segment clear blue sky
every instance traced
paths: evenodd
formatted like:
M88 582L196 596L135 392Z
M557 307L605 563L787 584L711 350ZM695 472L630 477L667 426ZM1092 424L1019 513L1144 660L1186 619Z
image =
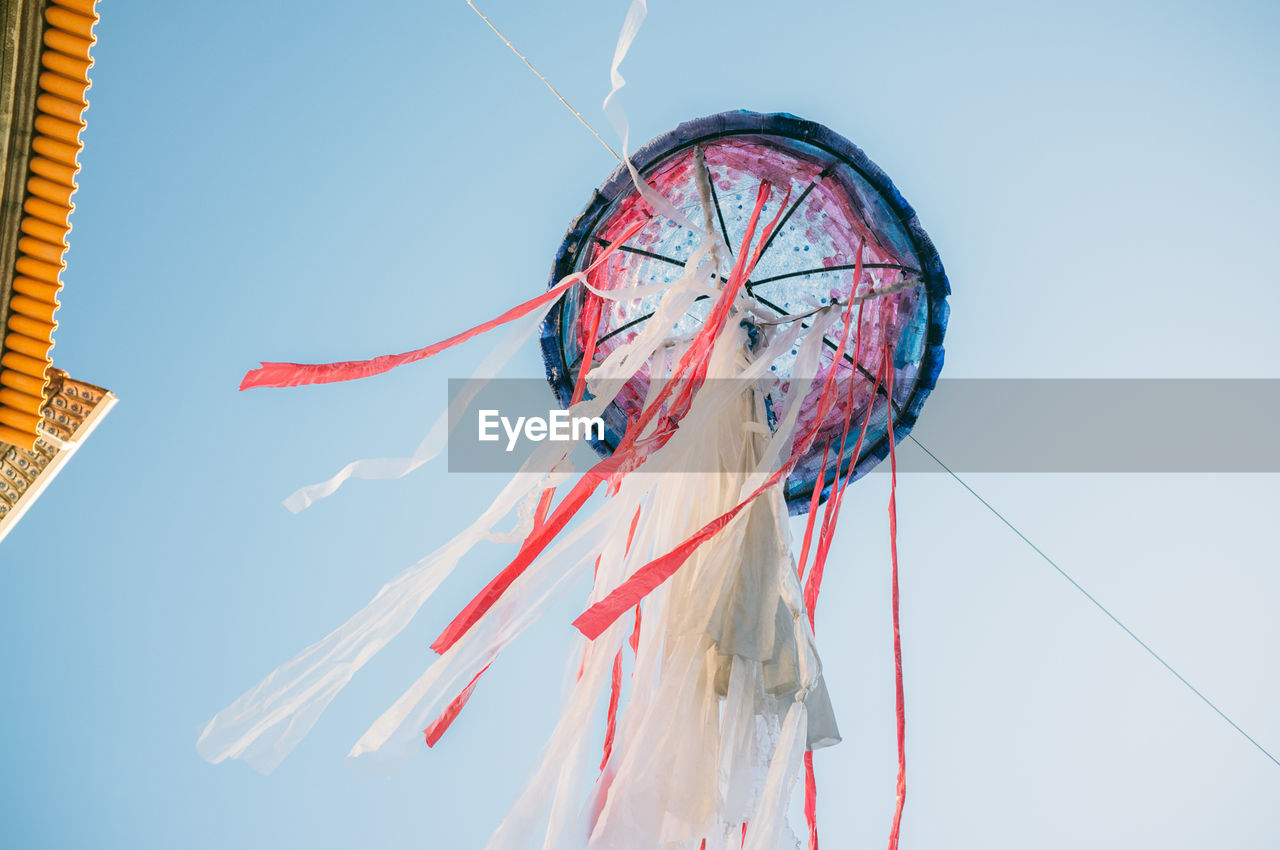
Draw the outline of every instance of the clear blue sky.
M615 163L461 2L104 3L55 364L112 389L122 402L0 549L0 640L4 644L5 698L0 704L0 846L55 848L479 848L512 801L555 716L575 599L570 599L501 658L445 741L386 780L356 777L342 760L350 744L429 662L428 639L503 562L497 546L482 550L334 703L312 734L272 777L200 761L193 746L201 724L260 677L345 619L395 573L441 543L488 504L496 478L448 475L441 463L396 483L357 483L296 518L278 500L355 458L409 453L485 343L358 384L237 394L238 377L260 359L340 360L420 347L540 291L564 228ZM848 135L891 175L936 241L955 288L945 375L973 377L1278 377L1280 287L1273 256L1280 216L1279 9L1272 3L868 4L817 2L654 3L626 66L623 102L638 142L691 117L734 108L794 112ZM950 480L921 473L899 487L909 770L902 848L1280 847L1280 771L1199 703ZM971 476L973 484L1273 751L1280 748L1280 577L1273 537L1277 476ZM833 848L882 846L893 803L894 756L884 477L870 476L848 496L817 628L845 742L818 755L823 843ZM481 6L601 131L610 57L626 3L491 1ZM1229 411L1206 411L1204 450L1229 437ZM532 346L512 374L540 374Z

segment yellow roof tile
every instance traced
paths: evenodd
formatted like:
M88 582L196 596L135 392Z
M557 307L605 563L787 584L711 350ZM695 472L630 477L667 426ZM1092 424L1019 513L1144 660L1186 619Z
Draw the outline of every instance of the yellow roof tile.
M96 0L55 0L43 11L47 25L41 37L40 67L37 83L42 93L36 97L33 133L25 190L15 264L8 272L14 281L9 303L8 327L0 357L0 441L28 450L34 448L39 433L41 405L49 401L50 353L67 238L78 160L91 57Z

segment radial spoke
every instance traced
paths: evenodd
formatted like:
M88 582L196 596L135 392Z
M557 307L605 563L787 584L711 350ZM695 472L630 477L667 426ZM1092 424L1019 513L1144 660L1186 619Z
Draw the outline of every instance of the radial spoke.
M726 246L732 257L733 251L723 213L713 179L710 179L709 168L708 169L708 182L716 212Z
M597 352L600 345L652 317L655 313L651 312L635 318L613 329L597 339ZM845 352L843 359L855 367L859 373L872 382L874 387L876 381L876 376L859 363L855 363L851 355ZM761 304L781 316L786 315L785 309L769 300L753 292L752 297ZM829 350L838 350L838 344L824 335L822 342ZM568 369L575 369L581 361L581 351L575 360L570 363ZM890 399L896 415L900 415L901 409L897 402ZM888 398L884 387L880 386L876 392L883 397ZM698 296L695 301L706 300L709 296ZM808 329L810 325L802 322L802 327Z
M654 316L655 312L650 312L630 320L623 324L613 329L597 339L597 351L600 350L599 346L603 343L626 331L638 324ZM573 369L580 363L582 355L580 352L575 360L570 363L569 368ZM705 300L710 296L702 295L695 298L695 302Z
M859 363L855 363L851 355L845 353L842 358L851 364L865 377L871 381L875 387L877 381L876 376ZM776 312L780 315L786 315L785 309L763 297L753 292L752 297L766 307ZM824 335L822 341L825 346L833 350L838 350L838 344ZM890 401L896 413L900 413L900 408L891 398ZM888 398L884 387L880 386L877 392L883 396ZM811 326L802 322L801 326L807 329Z
M746 283L748 289L786 279L813 274L853 270L857 267L853 264L846 264L827 267L820 267L781 274L755 281ZM920 271L911 267L892 263L863 263L862 268L867 269L893 269L912 274L919 275Z
M806 188L786 212L760 251L758 259L762 259L776 237L781 232L789 219L803 202L814 188L834 170L836 163L832 163L825 168Z
M623 245L617 247L618 251L643 256L673 265L681 268L685 268L686 262L674 258L641 249ZM612 244L599 236L594 236L593 240L604 247Z

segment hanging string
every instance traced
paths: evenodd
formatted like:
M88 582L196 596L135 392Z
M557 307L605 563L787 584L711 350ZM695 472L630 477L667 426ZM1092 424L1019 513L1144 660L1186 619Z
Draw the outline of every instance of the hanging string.
M978 493L913 435L907 436L948 474L954 479L1078 591L1141 647L1221 718L1272 762L1280 767L1280 760L1258 742L1203 693L1193 685L1115 615Z
M577 119L609 152L617 161L622 162L622 158L548 80L530 62L521 51L517 49L495 25L469 0L468 4L476 13L493 31L524 63Z

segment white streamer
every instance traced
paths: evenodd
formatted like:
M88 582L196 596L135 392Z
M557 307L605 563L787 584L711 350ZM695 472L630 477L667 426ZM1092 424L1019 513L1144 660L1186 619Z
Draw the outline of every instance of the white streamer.
M202 732L196 748L204 758L215 763L230 758L242 758L261 773L272 771L303 738L336 695L362 667L411 621L428 598L479 540L496 537L494 526L523 500L538 493L551 479L540 470L556 469L568 451L563 444L547 442L540 445L480 518L455 538L384 586L368 605L332 633L277 670L213 718ZM650 358L661 341L663 329L660 323L613 351L615 356L596 368L620 387ZM478 368L468 388L475 392L505 364L543 319L541 313L525 318ZM349 466L361 472L409 471L437 454L449 427L438 422L412 459L355 462ZM680 304L686 305L696 298L698 268L691 269L668 286L657 312L670 319ZM601 393L574 406L574 415L598 416L613 402L613 394ZM338 475L336 484L311 485L333 492L348 476ZM570 536L551 552L561 552L581 534ZM439 676L449 652L427 674ZM486 662L466 667L472 676ZM445 689L456 682L452 676L440 686Z
M450 410L446 409L438 418L410 457L362 459L349 463L327 480L302 487L286 498L283 503L287 509L296 514L334 493L349 479L385 480L402 478L439 455L444 449L456 422L450 422ZM469 379L454 409L460 412L507 363L541 325L554 303L517 321L503 340L490 351Z

